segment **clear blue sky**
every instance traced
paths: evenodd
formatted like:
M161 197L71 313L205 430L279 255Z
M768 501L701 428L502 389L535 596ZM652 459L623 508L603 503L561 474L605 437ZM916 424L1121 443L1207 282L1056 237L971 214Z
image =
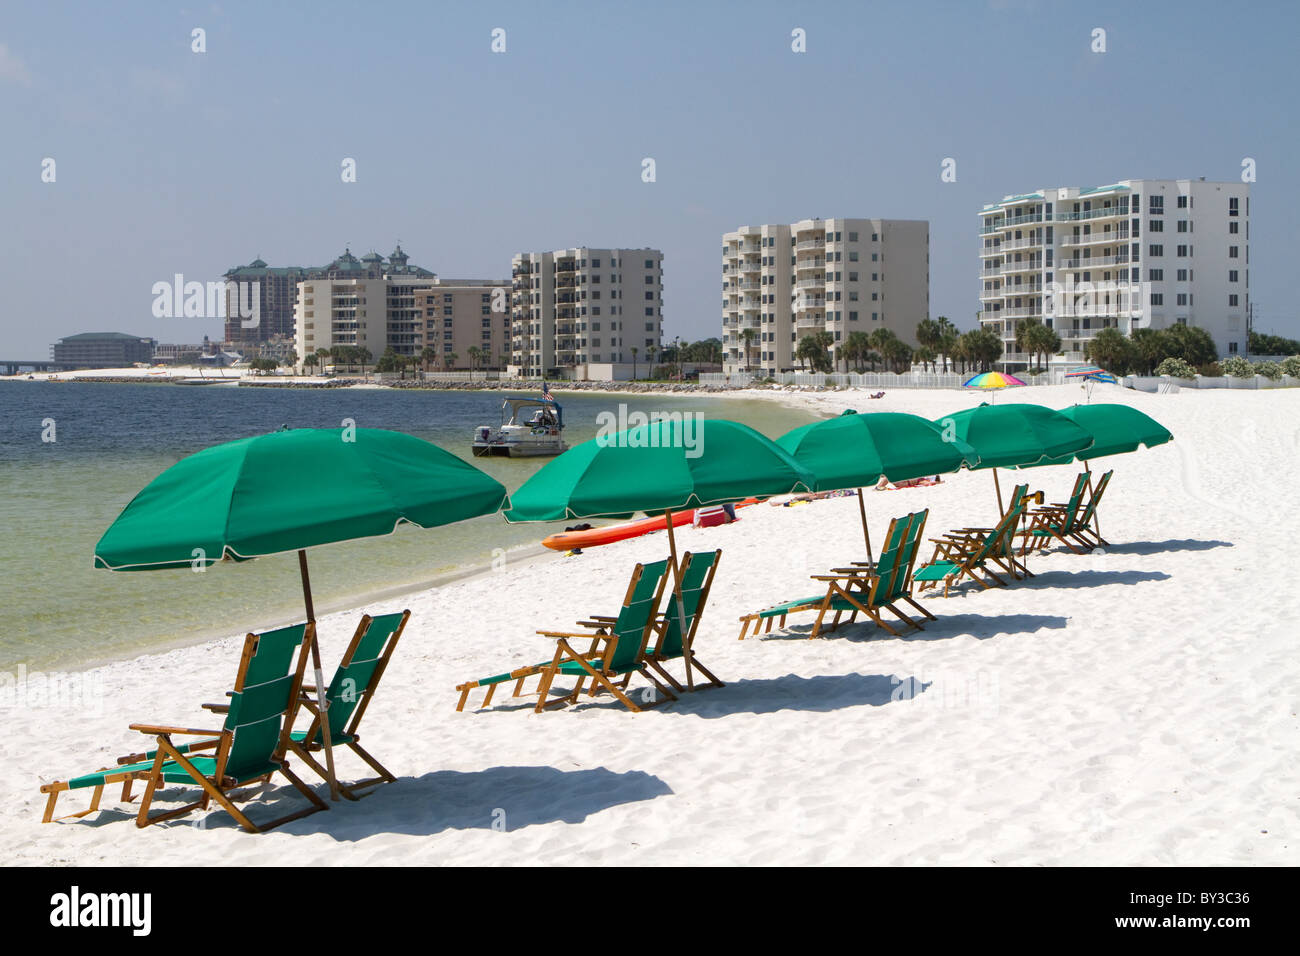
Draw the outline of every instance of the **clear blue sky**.
M1243 156L1258 161L1251 207L1251 290L1260 329L1300 337L1294 289L1300 196L1296 4L1290 3L709 3L532 3L242 4L9 4L0 15L0 358L44 358L57 337L86 330L124 331L182 343L221 333L214 320L153 318L151 286L178 273L204 281L259 255L273 265L325 263L343 250L389 252L398 238L414 261L447 277L505 277L514 252L577 245L658 247L665 254L664 335L693 339L720 334L720 235L741 225L837 215L929 219L931 223L931 310L969 328L978 307L977 211L983 203L1039 186L1104 184L1125 177L1238 179ZM357 159L358 182L340 182L342 158ZM1094 27L1107 29L1107 53L1089 51ZM944 157L957 159L957 182L939 181ZM190 52L192 28L205 28L207 53ZM657 183L641 182L641 159L656 159ZM791 52L791 29L807 31L807 53ZM489 50L494 27L506 29L507 53ZM56 160L57 182L41 183L42 158Z

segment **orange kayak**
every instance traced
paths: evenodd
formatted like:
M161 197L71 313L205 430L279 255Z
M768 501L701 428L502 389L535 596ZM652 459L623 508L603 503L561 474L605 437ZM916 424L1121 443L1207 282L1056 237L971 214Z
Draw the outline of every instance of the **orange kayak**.
M541 542L546 548L559 551L590 548L667 529L667 521L665 515L659 515L581 531L561 532L547 537ZM695 509L671 513L674 528L693 523L695 516ZM737 509L757 503L757 499L751 498L736 503Z

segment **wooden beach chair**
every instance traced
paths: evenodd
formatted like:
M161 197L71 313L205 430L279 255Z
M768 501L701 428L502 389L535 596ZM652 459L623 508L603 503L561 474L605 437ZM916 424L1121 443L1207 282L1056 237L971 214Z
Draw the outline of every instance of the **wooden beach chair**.
M651 617L658 608L665 582L668 565L667 560L646 565L639 564L634 568L626 590L620 614L616 616L592 615L576 624L588 630L579 632L538 631L539 634L565 636L580 640L593 639L593 651L600 638L610 636L610 632L629 611L629 605L636 605L638 615L643 609L642 604L647 596L657 595ZM468 701L470 692L481 686L488 689L479 707L490 706L497 686L507 682L514 681L513 697L524 696L525 682L531 677L539 677L538 692L541 688L541 680L555 660L554 656L549 660L503 673L459 684L456 688L460 693L456 709L461 712ZM647 629L653 620L647 619Z
M1110 544L1100 534L1095 525L1096 510L1113 474L1113 470L1104 473L1092 491L1088 504L1076 522L1070 536L1087 550Z
M1015 547L998 546L989 555L989 559L1014 578L1027 578L1035 576L1028 568L1021 555L1017 555ZM981 547L987 537L995 533L997 527L965 527L945 533L943 537L955 542L963 551ZM1044 492L1028 493L1028 483L1016 485L1009 500L1012 508L1020 508L1019 531L1013 530L1013 537L1007 540L1014 544L1014 536L1022 534L1027 527L1027 515L1030 504L1036 501L1041 504Z
M1085 470L1077 476L1069 501L1065 503L1055 503L1038 508L1028 513L1028 526L1018 534L1022 539L1021 554L1025 554L1029 549L1031 541L1038 542L1034 547L1045 548L1052 538L1057 539L1075 554L1083 553L1068 540L1076 533L1081 501L1090 475Z
M346 784L338 783L339 790L350 799L358 799L359 791L397 779L360 745L357 729L377 688L410 616L410 610L374 617L364 614L325 693L331 746L336 748L345 745L373 769L377 776ZM323 752L324 746L316 687L303 685L300 704L310 715L310 723L306 730L290 732L287 747L324 780L328 780L328 772L315 757ZM224 712L228 706L204 705L218 712Z
M784 629L788 615L805 611L819 610L827 597L827 589L799 599L789 600L740 617L741 629L738 639L743 641L747 635L757 635L761 628L764 633L770 633L774 626ZM882 556L900 545L912 516L908 515L905 519L893 519L887 532ZM869 587L869 576L876 564L871 562L853 562L851 567L843 568L831 568L832 573L840 573L862 578L860 583L864 587ZM838 601L838 610L856 615L856 611L844 601Z
M763 626L768 634L774 626L784 627L789 614L805 611L818 611L818 616L809 637L819 637L823 631L835 631L841 623L852 624L860 612L893 634L898 635L880 616L880 609L887 609L910 627L924 629L897 606L901 600L906 602L928 619L935 618L912 597L911 572L928 514L927 510L891 520L879 558L875 563L856 562L848 567L833 568L829 574L812 576L813 580L826 583L825 589L819 593L764 609L741 617L742 628L739 638L743 640L748 633L756 635ZM827 613L832 615L830 622L825 621Z
M580 622L581 626L596 628L596 632L537 631L542 635L557 641L554 656L541 675L535 711L577 702L586 681L590 680L589 697L606 690L633 713L658 703L637 705L625 692L632 676L638 674L644 677L668 699L675 700L677 695L654 676L646 662L647 647L655 629L656 618L667 586L670 582L669 561L637 566L619 615L614 619ZM576 678L572 688L551 696L554 679L561 676ZM577 651L569 641L592 640L587 651Z
M842 615L847 612L849 617L846 623L854 623L859 612L893 636L901 636L879 612L887 610L906 626L916 630L924 630L923 626L898 607L904 601L928 620L937 619L912 597L913 571L928 514L927 509L893 520L886 536L886 545L874 567L860 566L834 569L830 575L814 575L814 579L828 584L809 638L819 637L824 630L834 631L840 625ZM824 627L827 613L834 615L830 624Z
M139 828L207 807L213 799L247 831L260 832L329 807L290 770L285 755L288 733L300 701L300 690L315 627L309 623L246 636L227 717L221 730L204 730L164 725L132 724L130 729L157 736L157 750L121 758L118 767L40 787L49 795L44 822L50 821L58 794L64 790L94 787L91 810L96 809L104 785L123 781L123 800L129 800L130 783L137 779L147 781L136 821ZM234 804L245 796L234 792L254 784L267 784L275 773L281 773L312 805L262 825L255 823ZM202 790L198 801L152 816L148 813L158 786L173 783L194 785ZM208 739L189 744L174 744L172 736L196 736Z
M725 685L698 660L694 652L695 635L706 605L722 550L698 554L684 553L681 566L681 603L679 607L675 592L666 587L665 611L655 626L657 637L653 646L647 648L644 661L679 693L687 689L672 676L664 666L671 661L684 658L686 648L691 651L691 675L697 669L709 682L703 686L721 687ZM697 689L692 676L688 683L691 690Z
M980 533L980 529L962 529L959 533L931 539L936 547L931 560L915 571L914 578L920 590L936 587L941 580L944 585L944 598L948 596L952 585L959 583L965 577L969 577L986 590L996 586L1006 587L1007 583L988 564L999 564L1013 576L1018 565L1014 556L1014 536L1025 505L1025 496L1018 496L995 528L986 533Z

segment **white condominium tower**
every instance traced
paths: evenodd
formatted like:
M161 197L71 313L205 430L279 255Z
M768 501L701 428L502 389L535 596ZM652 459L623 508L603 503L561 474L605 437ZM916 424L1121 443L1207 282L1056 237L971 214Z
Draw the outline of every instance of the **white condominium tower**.
M1015 324L1030 317L1041 320L1059 334L1067 358L1082 360L1084 347L1103 328L1114 327L1127 334L1138 328L1166 328L1178 322L1206 329L1222 355L1246 353L1249 300L1249 187L1246 183L1134 179L1094 188L1058 187L1007 197L980 210L981 324L1003 338L1005 353L999 364L1007 368L1026 365L1029 357L1015 351Z
M660 346L662 315L662 252L654 249L601 249L581 247L555 251L516 254L512 259L511 364L527 375L565 374L590 363L632 363L636 361L647 363Z
M927 221L853 218L849 219L809 219L794 223L743 227L722 237L722 299L724 368L728 373L747 369L772 373L794 369L799 340L820 330L831 334L831 359L838 361L840 348L851 332L888 328L908 344L915 344L915 327L929 312L929 225Z

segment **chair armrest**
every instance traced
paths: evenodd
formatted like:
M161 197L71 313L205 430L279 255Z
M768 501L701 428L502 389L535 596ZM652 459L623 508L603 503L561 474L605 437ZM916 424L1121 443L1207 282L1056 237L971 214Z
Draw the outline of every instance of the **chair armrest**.
M230 709L230 704L220 704L204 703L201 707L214 713L228 713Z
M177 745L175 749L182 753L187 754L202 750L213 748L220 744L220 739L211 739L188 744ZM117 758L118 765L126 765L154 759L157 753L156 749L144 752L130 754Z
M616 622L618 617L594 614L588 616L593 620L612 622Z
M608 621L594 620L588 620L575 622L577 626L581 626L588 627L599 630L610 627L616 621L612 620ZM593 636L600 636L598 635L590 635Z
M536 633L542 636L559 639L572 638L606 640L614 635L596 634L588 632L555 631L549 630L537 630Z
M167 735L174 734L213 737L218 737L224 732L220 729L215 730L187 728L163 725L131 724L129 729L152 735Z

